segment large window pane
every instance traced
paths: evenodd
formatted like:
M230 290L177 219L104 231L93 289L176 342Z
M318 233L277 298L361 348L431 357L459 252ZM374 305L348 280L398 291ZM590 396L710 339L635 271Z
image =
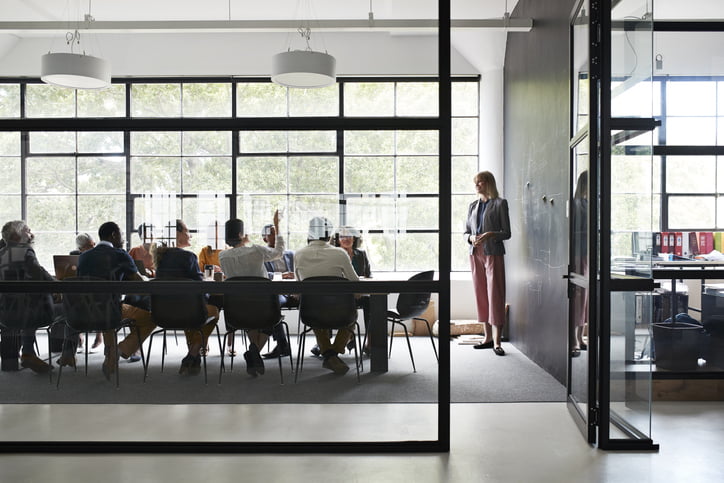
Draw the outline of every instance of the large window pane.
M0 219L6 221L18 219L22 218L21 209L21 197L18 195L7 196L9 195L0 195L0 214L1 218Z
M397 237L397 270L404 271L421 271L435 269L438 265L438 253L439 243L437 234L425 234L416 233L412 234L402 234Z
M184 157L182 166L183 190L186 193L193 193L211 189L215 191L226 193L231 193L232 189L232 180L231 157L198 157L194 158Z
M438 116L438 84L434 82L424 83L402 82L397 84L396 111L397 116Z
M477 116L479 103L478 96L479 83L475 82L453 82L451 86L452 112L452 116Z
M474 193L474 187L473 178L478 171L478 161L476 156L455 156L451 158L452 170L452 193Z
M125 84L113 84L109 88L100 90L77 90L77 103L78 117L121 117L125 116L126 106L126 88Z
M397 154L405 155L428 154L432 154L436 155L439 153L438 134L436 131L399 131L396 133L397 139L396 144Z
M0 118L15 118L20 116L20 88L19 84L0 84Z
M176 155L181 154L181 132L131 132L131 155Z
M437 156L429 156L427 157L399 157L397 161L397 191L404 193L437 193L439 184L439 164Z
M76 133L72 132L31 132L29 136L29 149L31 153L76 153Z
M714 196L671 196L668 203L669 225L669 230L675 230L698 229L704 227L710 227L714 226L716 219L715 214L716 204Z
M25 107L25 115L30 118L44 117L46 118L69 117L74 117L76 113L75 104L75 90L46 84L29 84L26 86Z
M401 230L424 229L435 230L438 226L438 207L439 203L437 198L420 198L422 197L407 198L403 197L398 200L397 207L397 212L398 222L397 227Z
M288 152L288 144L287 133L282 131L248 131L239 133L239 149L241 153L284 153Z
M244 223L244 227L245 231L249 236L252 242L259 244L264 244L259 235L264 225L272 223L274 211L278 209L281 211L288 212L287 195L275 194L273 195L246 195L238 197L237 202L237 215ZM280 222L280 229L283 234L287 232L286 216L283 216ZM287 246L291 246L288 239Z
M346 200L346 223L361 229L370 230L393 230L396 225L395 212L396 214L396 206L395 199L391 196L386 196L376 197L371 195L363 196L359 197L348 197Z
M231 84L227 83L185 83L183 86L183 117L227 117L231 116Z
M238 83L236 88L237 96L237 117L283 117L287 115L287 88L273 83Z
M289 139L289 152L335 152L337 147L335 131L291 131L288 133Z
M26 162L26 180L27 192L33 194L40 194L61 193L74 194L76 190L76 185L75 158L69 157L57 157L55 158L29 158Z
M21 194L21 159L18 157L0 157L0 162L2 165L2 169L0 169L0 193L5 194Z
M160 84L132 84L131 91L131 116L148 118L155 117L180 117L182 113L181 98L181 84Z
M380 154L393 154L395 146L395 133L392 131L349 131L344 134L345 153L349 155Z
M687 81L677 80L667 82L666 97L666 102L667 116L712 116L716 115L716 103L711 101L716 98L716 82L712 81Z
M460 118L452 120L452 154L459 155L475 155L478 151L478 118Z
M327 87L311 89L288 89L289 103L289 116L294 117L317 116L339 116L339 87L337 83Z
M668 156L666 163L666 191L670 193L712 193L716 191L716 182L717 178L716 165L716 158L712 156L695 156L691 157L677 156Z
M0 156L19 156L21 151L20 146L20 132L0 132Z
M237 189L239 193L287 193L287 161L286 157L251 157L249 158L238 158L237 163Z
M666 145L716 145L716 138L717 134L715 117L666 117Z
M68 216L68 214L74 214L76 206L75 199L75 195L56 195L52 196L28 196L27 218L27 222L33 231L74 231L76 224L75 216Z
M338 193L338 157L289 157L289 177L290 179L289 188L291 192L304 193Z
M77 137L77 151L80 153L110 153L114 152L119 153L123 152L123 132L78 132Z
M352 82L343 84L344 90L344 115L352 117L373 117L394 116L395 100L394 96L395 84L391 82L377 83Z
M395 239L393 235L389 234L384 234L374 233L365 236L363 248L366 250L370 263L374 278L375 272L386 271L395 271Z
M289 196L289 206L288 210L289 230L291 234L303 234L304 244L295 246L302 246L306 245L306 237L308 230L309 220L314 217L321 216L328 218L332 222L335 227L339 225L339 200L337 195L309 196L299 195L299 196Z
M374 157L349 157L345 159L344 166L344 183L346 193L392 193L394 190L394 158L388 157Z
M126 220L125 199L125 194L119 195L86 195L78 197L78 225L80 230L81 226L95 237L100 225L108 221L114 221L121 227L125 227Z
M182 150L184 155L198 155L202 156L223 155L230 155L232 150L231 143L231 132L227 131L187 131L182 134L183 140Z
M135 157L131 159L131 191L137 193L166 192L177 193L181 193L181 158L173 157Z
M78 185L77 189L78 193L93 194L113 193L124 194L126 191L126 165L124 157L79 157L77 161L78 176L77 181ZM124 201L121 205L125 205Z

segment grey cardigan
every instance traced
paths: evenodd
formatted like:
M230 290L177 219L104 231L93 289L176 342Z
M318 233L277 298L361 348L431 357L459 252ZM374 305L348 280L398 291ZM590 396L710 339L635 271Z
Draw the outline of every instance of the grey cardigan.
M510 224L507 201L502 198L490 199L484 214L483 225L483 229L481 233L477 233L477 214L481 203L479 199L471 203L469 206L465 229L465 236L469 246L470 255L472 254L474 246L470 242L470 235L476 235L491 231L497 233L494 237L485 242L483 247L485 255L504 255L505 251L503 240L511 238Z

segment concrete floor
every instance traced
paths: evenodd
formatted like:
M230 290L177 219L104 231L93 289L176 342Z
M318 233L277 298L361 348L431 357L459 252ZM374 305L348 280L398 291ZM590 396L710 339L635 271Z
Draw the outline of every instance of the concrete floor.
M562 403L453 404L451 427L452 441L450 454L296 455L37 455L17 454L0 456L1 480L5 482L134 482L171 481L175 483L206 481L292 482L307 481L338 482L568 482L579 481L608 482L722 482L724 478L724 403L658 403L654 405L653 438L661 447L659 452L606 452L587 446ZM112 407L111 417L80 405L58 406L31 405L27 406L0 406L2 421L33 420L32 424L5 424L0 433L5 441L62 433L83 436L107 435L103 439L125 439L123 421L138 415L139 406L128 405ZM208 411L198 424L175 425L172 433L162 424L149 424L138 439L217 439L259 436L267 440L269 424L257 424L261 420L271 421L269 405L249 405L239 414L227 412L223 407L181 406L172 408L189 416L200 410ZM306 424L290 432L317 431L321 438L336 434L347 440L368 437L369 431L365 424L324 430L335 422L348 417L353 406L355 419L365 420L393 418L412 435L429 426L425 413L434 416L425 405L409 405L402 412L399 405L325 405L325 424ZM276 420L290 428L300 408L273 406ZM156 418L153 407L140 406L149 410L145 417ZM221 424L221 411L226 412L227 424Z

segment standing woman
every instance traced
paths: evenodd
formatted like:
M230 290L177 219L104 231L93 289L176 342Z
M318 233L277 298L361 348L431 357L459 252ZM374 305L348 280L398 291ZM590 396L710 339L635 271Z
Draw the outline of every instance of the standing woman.
M475 349L493 348L496 355L502 356L506 354L501 346L501 337L505 319L505 281L504 250L503 240L509 239L511 235L507 200L499 197L494 176L488 170L477 174L474 179L478 199L470 204L466 224L465 235L470 248L470 257L473 285L475 291L478 321L485 324L485 338L483 342L474 346Z

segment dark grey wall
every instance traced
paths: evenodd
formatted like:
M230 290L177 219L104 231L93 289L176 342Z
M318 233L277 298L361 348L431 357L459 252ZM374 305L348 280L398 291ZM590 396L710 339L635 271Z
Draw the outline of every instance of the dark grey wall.
M568 195L568 118L569 114L568 67L568 18L575 0L520 0L512 16L534 18L534 26L530 33L509 33L504 68L505 196L509 203L513 237L506 243L507 298L510 305L510 338L517 348L563 383L566 379L567 351L567 308L566 284L562 277L566 272L568 256L568 221L566 215L566 202Z

